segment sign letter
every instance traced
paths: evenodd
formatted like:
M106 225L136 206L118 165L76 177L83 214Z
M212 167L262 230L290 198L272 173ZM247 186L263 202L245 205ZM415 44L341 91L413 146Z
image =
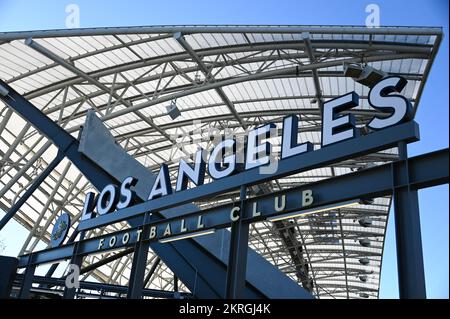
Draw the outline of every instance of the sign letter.
M308 206L312 204L314 199L313 197L312 190L304 190L302 193L302 206Z
M179 163L178 175L176 185L176 191L179 191L187 189L188 183L188 178L197 186L202 185L204 181L205 171L206 166L205 161L206 155L205 151L201 149L201 150L197 151L195 155L195 161L193 167L187 163L182 158Z
M148 200L150 200L154 198L164 196L172 193L172 189L170 183L170 179L169 174L168 167L166 164L162 164L159 172L157 178L156 178L151 191L149 195Z
M246 159L245 168L246 170L267 164L269 163L269 155L271 151L271 144L268 142L260 143L261 139L270 137L270 130L275 128L275 126L272 122L263 126L250 131L248 134L247 152Z
M115 205L119 199L119 195L116 186L112 184L109 184L103 189L98 198L97 205L97 211L99 215L103 215L111 212L115 209Z
M331 100L324 103L323 106L322 133L322 147L344 140L352 138L356 136L358 132L355 127L355 119L352 114L336 117L335 114L341 111L350 109L358 105L359 101L359 96L354 92L352 92Z
M235 171L236 167L236 156L235 152L236 148L236 142L231 139L227 139L217 144L211 153L208 163L208 167L209 175L214 179L219 179L231 175ZM233 153L232 155L222 156L226 148L231 149L232 147ZM221 169L222 159L220 158L223 156L223 159L224 168Z
M313 149L312 143L308 142L298 145L297 146L298 124L298 118L295 114L284 118L283 123L283 131L282 140L281 157L282 159L290 157L299 154L307 152Z
M122 183L120 189L120 194L122 197L116 207L118 209L122 209L128 207L132 200L134 195L134 193L130 188L136 185L137 181L137 179L130 176L125 179Z
M392 114L388 117L384 117L382 118L376 117L369 122L368 126L372 129L376 130L395 125L401 122L412 119L412 109L411 104L405 97L398 94L390 94L394 92L400 93L407 84L407 80L398 76L391 76L393 77L388 77L380 81L371 88L368 98L369 104L374 108L382 112L391 112Z
M235 221L239 220L239 216L240 208L239 206L236 206L232 208L230 212L230 217L231 221L235 222Z

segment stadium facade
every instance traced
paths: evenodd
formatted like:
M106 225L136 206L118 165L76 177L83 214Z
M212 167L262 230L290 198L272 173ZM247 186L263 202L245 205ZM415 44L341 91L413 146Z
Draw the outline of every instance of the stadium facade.
M413 121L425 84L443 36L441 28L417 27L297 26L154 26L13 32L0 33L0 209L5 212L0 229L14 218L28 233L16 258L1 257L4 266L2 297L33 298L378 298L387 222L391 206L395 205L401 297L425 298L416 189L448 182L448 149L408 159L406 144L419 140L418 125ZM227 145L233 150L227 156L242 155L243 161L233 160L218 168L209 159L222 153L214 151ZM71 264L80 267L79 287L67 287L66 270ZM377 107L376 98L390 96L399 108L388 105ZM264 151L253 166L247 155ZM393 116L404 103L404 112L396 120ZM269 142L271 156L264 156Z

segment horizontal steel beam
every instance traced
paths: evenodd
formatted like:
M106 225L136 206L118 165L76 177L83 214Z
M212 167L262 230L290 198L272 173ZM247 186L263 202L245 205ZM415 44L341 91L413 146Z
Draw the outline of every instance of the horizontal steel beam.
M6 32L0 33L0 41L8 41L18 39L23 39L29 37L39 38L56 37L85 36L127 34L149 34L174 33L179 32L187 34L204 33L272 33L279 34L308 32L312 34L379 34L388 35L392 34L397 35L443 35L442 27L387 27L371 28L355 26L298 26L275 25L247 26L243 25L227 26L214 25L206 26L191 25L189 26L145 26L123 27L82 28L72 29L65 29L30 31Z
M252 202L258 202L261 209L261 216L254 218L247 215L243 217L248 222L255 222L277 214L272 211L262 209L272 205L268 203L276 196L286 195L286 205L295 204L299 192L306 189L312 189L314 193L321 200L315 206L340 202L351 199L384 196L392 193L394 188L405 186L407 182L401 178L395 178L403 175L397 173L408 168L410 175L409 186L413 189L419 189L449 182L449 170L448 166L449 156L449 149L444 149L439 151L418 156L412 158L370 168L357 172L335 177L322 181L266 195L259 196L245 201L246 211L252 212ZM75 248L75 243L45 250L31 254L19 257L19 267L38 264L70 258ZM83 255L109 250L97 248L102 238L106 244L113 235L120 239L126 233L130 233L130 241L126 244L122 244L117 240L118 244L114 246L114 250L132 245L137 236L132 233L141 227L137 227L85 240L79 242L78 252ZM205 224L204 229L229 227L230 223L229 217L230 209L234 205L230 204L206 210L193 212L192 215L200 214L207 215L209 224ZM183 216L168 219L164 222L179 221ZM150 222L146 225L155 225L162 222ZM297 209L290 207L293 211Z
M100 283L85 281L79 281L80 289L92 290L122 294L126 294L128 287L124 286L109 284ZM177 294L173 291L169 291L153 289L143 289L143 296L158 298L176 298L176 294L180 297L189 298L193 296L191 294L182 292ZM65 280L57 278L50 278L42 276L33 276L33 283L38 283L42 285L55 286L65 286ZM16 277L16 281L20 282L23 278L23 275L18 274ZM63 292L61 291L56 291L52 290L55 292ZM48 291L51 292L50 288Z

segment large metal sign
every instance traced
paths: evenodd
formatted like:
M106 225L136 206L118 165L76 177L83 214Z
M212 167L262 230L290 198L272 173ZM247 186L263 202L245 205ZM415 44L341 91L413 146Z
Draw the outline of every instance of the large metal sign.
M142 294L142 278L150 242L158 248L166 243L209 234L231 226L231 233L225 297L260 297L257 292L250 289L244 295L242 286L245 278L248 232L248 224L264 220L273 221L355 205L365 199L388 195L393 195L400 222L406 225L405 230L398 227L397 232L404 231L412 244L401 240L397 240L398 250L410 256L419 251L416 237L411 231L402 209L416 212L417 189L448 181L448 150L421 157L408 159L404 150L407 143L419 140L419 126L413 121L410 102L400 94L407 82L403 77L393 76L385 78L373 86L368 95L369 104L380 113L368 121L366 127L357 127L350 110L359 106L359 97L354 91L323 103L321 109L322 120L321 147L315 150L310 142L299 143L297 139L298 119L295 115L283 118L280 161L274 160L269 139L276 126L271 122L248 132L244 150L239 153L236 139L222 139L209 154L199 148L192 162L181 160L178 166L175 190L172 189L167 165L162 164L156 178L148 188L147 200L143 202L138 199L134 191L137 181L136 176L129 176L116 185L111 177L81 155L77 149L78 142L46 118L37 110L26 103L18 103L10 95L21 98L6 85L1 94L21 114L29 114L33 125L38 127L58 145L60 152L73 161L99 190L99 194L88 193L83 208L81 221L72 237L87 230L127 220L130 228L98 237L83 239L60 246L69 222L63 220L55 226L53 247L19 257L19 267L27 267L23 286L30 286L36 265L70 258L75 263L81 265L83 256L100 252L128 247L135 250L128 296L134 298ZM400 160L387 164L266 195L246 198L246 187L386 149L399 147ZM182 214L167 214L162 219L158 212L234 190L241 188L241 197L237 202L208 209L185 209ZM175 245L167 257L175 267L194 266L182 263L181 255ZM404 278L410 278L421 269L408 263L400 267L406 268ZM414 296L422 296L424 282L420 281L417 288L404 288ZM191 277L194 268L184 274L185 284L191 288L197 284ZM220 295L205 285L203 295L208 297ZM222 287L223 282L211 275L207 281ZM206 171L213 181L205 184ZM66 290L65 296L73 296L74 291ZM192 251L185 258L198 256ZM436 167L447 169L432 170Z
M153 185L149 185L148 201L131 207L135 195L131 188L138 182L132 175L124 180L120 186L108 184L96 198L94 193L87 194L79 230L84 230L120 221L149 212L156 212L164 208L168 208L231 190L243 185L249 186L346 159L394 146L401 141L413 141L418 139L418 126L413 122L405 124L394 129L388 129L411 119L411 104L407 99L397 93L401 92L407 82L403 77L393 76L382 80L372 87L369 93L369 102L372 107L386 113L384 117L375 116L367 125L369 129L379 131L357 139L360 129L356 127L353 114L341 114L359 105L359 97L354 91L324 103L322 113L322 147L315 152L310 142L297 144L298 118L294 115L284 118L283 123L280 161L273 171L267 170L263 171L262 168L271 164L271 143L265 140L276 127L272 122L249 131L244 153L236 154L236 140L226 139L216 145L207 159L205 151L201 149L196 152L194 163L190 165L182 159L179 164L175 192L170 185L168 165L162 164ZM203 184L206 170L215 181L208 184ZM192 182L196 187L187 190L188 181ZM239 157L243 154L242 169L239 169Z
M415 190L448 182L448 149L429 154L378 166L342 176L340 176L274 193L255 197L244 201L243 214L238 216L238 204L229 204L207 209L194 211L183 215L163 220L154 221L150 218L145 219L141 224L121 231L80 241L77 248L78 254L86 255L103 251L114 250L132 246L138 241L165 242L182 239L197 234L202 235L221 228L228 227L239 218L246 222L255 222L263 220L274 220L318 212L330 209L359 203L360 199L392 195L395 189L408 185ZM71 244L46 250L38 254L24 256L20 260L20 266L44 263L65 259L72 256L75 250L75 244ZM396 172L408 169L414 173L409 182L398 177ZM437 167L446 169L435 170Z

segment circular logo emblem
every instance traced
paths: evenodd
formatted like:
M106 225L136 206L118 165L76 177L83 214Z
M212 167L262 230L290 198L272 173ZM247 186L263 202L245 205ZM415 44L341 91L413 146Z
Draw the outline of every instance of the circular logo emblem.
M50 238L50 246L53 247L59 246L64 240L66 238L68 231L70 227L70 216L66 213L64 213L57 219L52 231Z

